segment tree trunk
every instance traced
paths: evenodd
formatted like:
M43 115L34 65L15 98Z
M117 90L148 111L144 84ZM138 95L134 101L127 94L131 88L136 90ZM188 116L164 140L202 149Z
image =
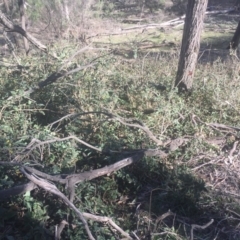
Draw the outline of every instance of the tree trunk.
M237 49L238 46L240 41L240 20L236 29L233 37L228 48L229 49Z
M207 6L208 0L188 0L184 29L183 33L181 50L180 55L178 66L177 74L175 82L175 87L178 87L178 91L189 91L192 87L194 74L198 56L200 45L200 37L203 26L203 22L204 16Z
M3 0L4 4L6 12L7 13L11 12L10 11L9 4L8 0L4 0L4 2Z
M18 1L20 13L21 23L21 25L23 30L26 31L26 23L25 12L24 8L25 0L20 0ZM27 39L23 36L24 46L26 54L27 55L29 51L29 44Z
M67 0L63 0L63 6L65 18L67 21L68 23L70 21L69 12L68 1Z

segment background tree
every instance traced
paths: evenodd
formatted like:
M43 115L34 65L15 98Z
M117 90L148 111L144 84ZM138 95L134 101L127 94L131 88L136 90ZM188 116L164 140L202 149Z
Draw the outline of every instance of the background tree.
M237 49L238 45L239 45L240 37L240 20L236 29L233 37L229 45L228 49L232 48L233 49Z
M184 28L180 57L178 65L177 76L176 75L175 86L181 91L191 90L192 86L194 73L200 46L200 35L202 30L203 24L204 15L207 7L208 0L188 0L187 9Z
M20 14L21 22L21 26L24 31L26 31L26 21L25 12L24 8L25 2L24 0L19 0L18 2ZM29 50L29 46L28 41L25 37L23 37L25 52L26 50L26 54L28 54Z

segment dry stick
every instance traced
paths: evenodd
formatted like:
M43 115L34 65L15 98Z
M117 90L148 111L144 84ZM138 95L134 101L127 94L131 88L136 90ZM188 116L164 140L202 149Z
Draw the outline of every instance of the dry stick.
M24 168L23 166L20 170L28 179L40 187L53 194L56 195L62 199L69 207L73 209L82 222L84 226L90 240L95 240L89 228L88 224L82 214L75 206L72 202L70 202L68 198L61 192L59 190L55 185L43 179L39 178L27 173Z
M230 130L234 131L232 130L240 131L240 127L230 126L224 124L214 123L207 123L203 121L197 116L194 113L192 116L192 121L193 121L195 125L197 125L196 120L197 120L201 123L207 126L211 127L216 130L220 131L219 128L222 129Z
M107 217L98 216L88 213L83 212L82 214L85 218L100 222L104 222L109 224L113 227L124 236L128 238L126 239L132 239L128 233L127 233L118 226L111 218Z
M118 116L111 113L105 112L97 112L91 111L93 112L81 113L71 114L67 115L59 120L56 121L50 124L49 126L52 127L52 125L57 123L62 120L69 117L74 118L75 118L81 115L92 114L103 114L109 117L114 120L116 120L123 124L124 125L131 127L135 127L140 129L144 131L150 139L151 139L159 146L163 145L163 142L155 137L153 133L149 130L150 129L138 120L132 119L123 119L123 118ZM134 121L138 123L138 124L127 123L127 121Z
M231 158L232 160L234 152L236 151L236 147L237 147L239 141L235 141L233 145L233 148L231 150L229 154L229 158Z
M55 182L62 184L66 184L67 182L67 181L66 177L70 175L65 174L57 175L53 175L53 176L42 172L34 168L26 166L24 166L25 169L29 172L30 172L35 175L39 177L41 177L45 179L50 181Z
M24 157L32 153L36 148L40 148L44 146L45 145L52 143L61 142L73 139L78 142L90 148L99 152L102 152L102 150L91 145L80 139L75 136L72 136L74 135L63 138L54 138L49 140L43 141L43 142L35 138L31 140L31 141L25 149L18 155L12 160L13 162L20 159L19 158L22 154L23 156Z
M140 124L129 124L122 120L123 119L110 113L104 112L96 112L92 111L94 112L81 113L71 114L67 115L59 120L56 121L50 124L50 128L55 124L67 118L71 118L73 119L79 116L89 114L103 114L108 116L113 119L114 119L127 126L134 127L138 128L144 131L148 136L150 138L156 143L159 145L163 145L163 143L162 141L157 139L149 129L148 127L141 123L137 120L127 119L129 121L135 121L139 123ZM145 156L153 157L154 156L159 156L162 158L168 157L166 156L168 155L164 152L158 149L149 149L145 150L141 149L141 151L144 151ZM88 145L84 141L80 140L82 141L81 143L95 150L96 150L94 146ZM101 149L97 149L100 151L102 151ZM170 143L168 142L164 144L167 145L165 144Z
M193 234L193 230L196 229L205 229L213 223L215 221L212 219L211 218L210 222L202 226L201 225L193 224L191 226L191 238L189 239L193 240L193 236L194 238Z
M93 170L89 172L84 172L80 174L73 174L67 177L68 182L67 183L68 190L70 193L70 201L73 201L75 193L75 185L85 180L90 180L94 178L109 174L133 163L143 158L144 154L144 152L139 152L141 153L135 154L136 155L124 159L118 162L99 169Z
M53 126L54 125L58 123L59 126L63 120L73 120L78 117L83 115L94 114L103 114L108 116L112 116L109 113L97 111L90 111L92 112L88 112L76 113L68 114L57 120L49 124L48 127L51 129Z
M40 42L30 34L25 31L24 29L17 25L15 25L6 17L4 13L0 10L0 22L8 29L13 32L16 32L20 34L26 38L28 40L35 46L39 49L45 52L47 51L47 47Z
M80 49L80 50L75 53L66 60L65 60L63 64L58 70L59 73L61 71L65 68L63 67L67 67L72 60L79 54L85 52L87 50L106 50L104 51L108 50L104 48L95 48L87 46ZM92 60L91 62L93 62Z
M66 225L68 225L68 222L64 220L62 220L60 224L55 226L55 239L53 240L60 240L61 238L61 233Z
M30 183L24 184L7 189L1 190L0 193L0 201L3 201L9 198L14 196L18 195L22 194L21 195L28 191L31 191L37 187L33 182L28 182Z
M210 164L214 164L219 163L217 162L224 160L221 158L217 159L219 158L215 159L214 159L206 163L200 165L196 167L191 169L193 171L195 171L205 166Z
M234 214L238 217L240 218L240 214L236 213L235 211L231 210L228 208L226 210Z
M102 149L98 148L95 147L89 144L84 141L73 135L63 138L56 138L52 140L46 141L47 143L56 142L60 142L68 140L73 139L78 142L90 148L99 152L102 152Z
M87 172L83 172L78 174L70 174L68 175L64 174L53 176L41 172L33 168L27 166L23 167L28 171L31 172L37 176L40 176L47 180L63 184L65 184L69 192L70 198L69 198L71 202L73 201L75 193L75 185L86 180L90 180L101 176L106 175L123 168L137 161L138 161L144 157L145 151L141 151L136 154L130 157L124 159L113 164L99 169L93 170Z
M144 131L148 136L148 137L154 141L159 146L163 145L163 142L155 137L153 133L150 131L148 127L141 123L141 126L140 124L136 124L128 123L123 120L123 118L116 116L113 115L113 119L117 120L118 121L124 125L132 127L135 127L140 129ZM140 123L139 121L136 122ZM134 121L136 121L135 119Z
M161 233L153 233L150 235L155 236L169 235L172 235L178 237L178 234L171 232L165 231ZM178 239L178 238L177 237L177 239Z
M176 214L172 212L169 210L169 211L163 214L159 217L156 219L155 226L153 232L156 232L157 228L157 226L159 223L160 222L169 216L174 216L175 218Z

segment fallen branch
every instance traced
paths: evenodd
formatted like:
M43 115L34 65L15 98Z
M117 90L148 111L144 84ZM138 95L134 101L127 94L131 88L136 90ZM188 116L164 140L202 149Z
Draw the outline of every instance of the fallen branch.
M59 190L55 185L47 181L32 174L28 173L30 168L26 167L21 167L21 172L30 180L35 184L49 192L59 197L75 212L82 222L88 235L89 239L94 240L94 238L85 219L85 218L100 222L104 222L107 223L113 227L124 236L128 239L132 239L129 234L122 230L111 218L98 216L92 214L80 212L70 200L61 192ZM66 223L65 221L63 226L62 224L61 227L61 231L62 229Z
M147 29L160 28L170 26L178 27L184 24L185 16L184 14L183 16L176 18L166 22L160 23L156 23L139 25L131 27L126 28L122 28L118 31L114 32L110 32L99 34L93 35L88 37L88 39L96 37L105 36L115 35L119 35L128 33L136 31L142 31ZM218 10L206 11L205 15L224 14L233 12L236 10L233 8L225 10Z
M90 240L95 240L89 228L88 224L80 211L75 206L72 202L70 202L66 196L61 192L58 189L54 184L52 184L45 180L40 178L38 178L30 174L29 175L23 166L20 171L31 181L35 184L47 191L59 197L74 211L82 222Z
M109 174L133 163L140 160L144 156L144 152L140 152L138 153L133 156L126 158L111 165L98 169L80 173L78 174L60 175L52 176L41 172L33 168L25 166L25 169L34 174L37 176L40 176L49 181L57 182L63 184L65 184L70 196L69 198L71 202L73 201L75 193L75 185L79 183L87 180L91 180L98 177Z
M9 198L14 196L21 195L27 192L27 191L31 191L37 187L33 182L28 182L30 183L24 184L7 189L1 190L0 193L0 201L4 201Z

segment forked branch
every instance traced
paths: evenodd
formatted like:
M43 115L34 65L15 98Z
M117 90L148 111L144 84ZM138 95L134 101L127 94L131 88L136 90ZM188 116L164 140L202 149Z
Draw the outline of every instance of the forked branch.
M95 240L89 228L88 224L80 211L75 206L72 202L70 202L68 198L61 192L58 189L55 185L45 180L28 173L27 172L23 166L20 171L31 181L35 184L47 191L59 197L75 212L82 222L90 240Z
M13 24L14 23L10 21L0 9L0 21L9 31L16 32L20 34L28 40L35 46L39 49L45 52L47 51L47 47L44 45L30 34L27 32L21 27L17 25Z

